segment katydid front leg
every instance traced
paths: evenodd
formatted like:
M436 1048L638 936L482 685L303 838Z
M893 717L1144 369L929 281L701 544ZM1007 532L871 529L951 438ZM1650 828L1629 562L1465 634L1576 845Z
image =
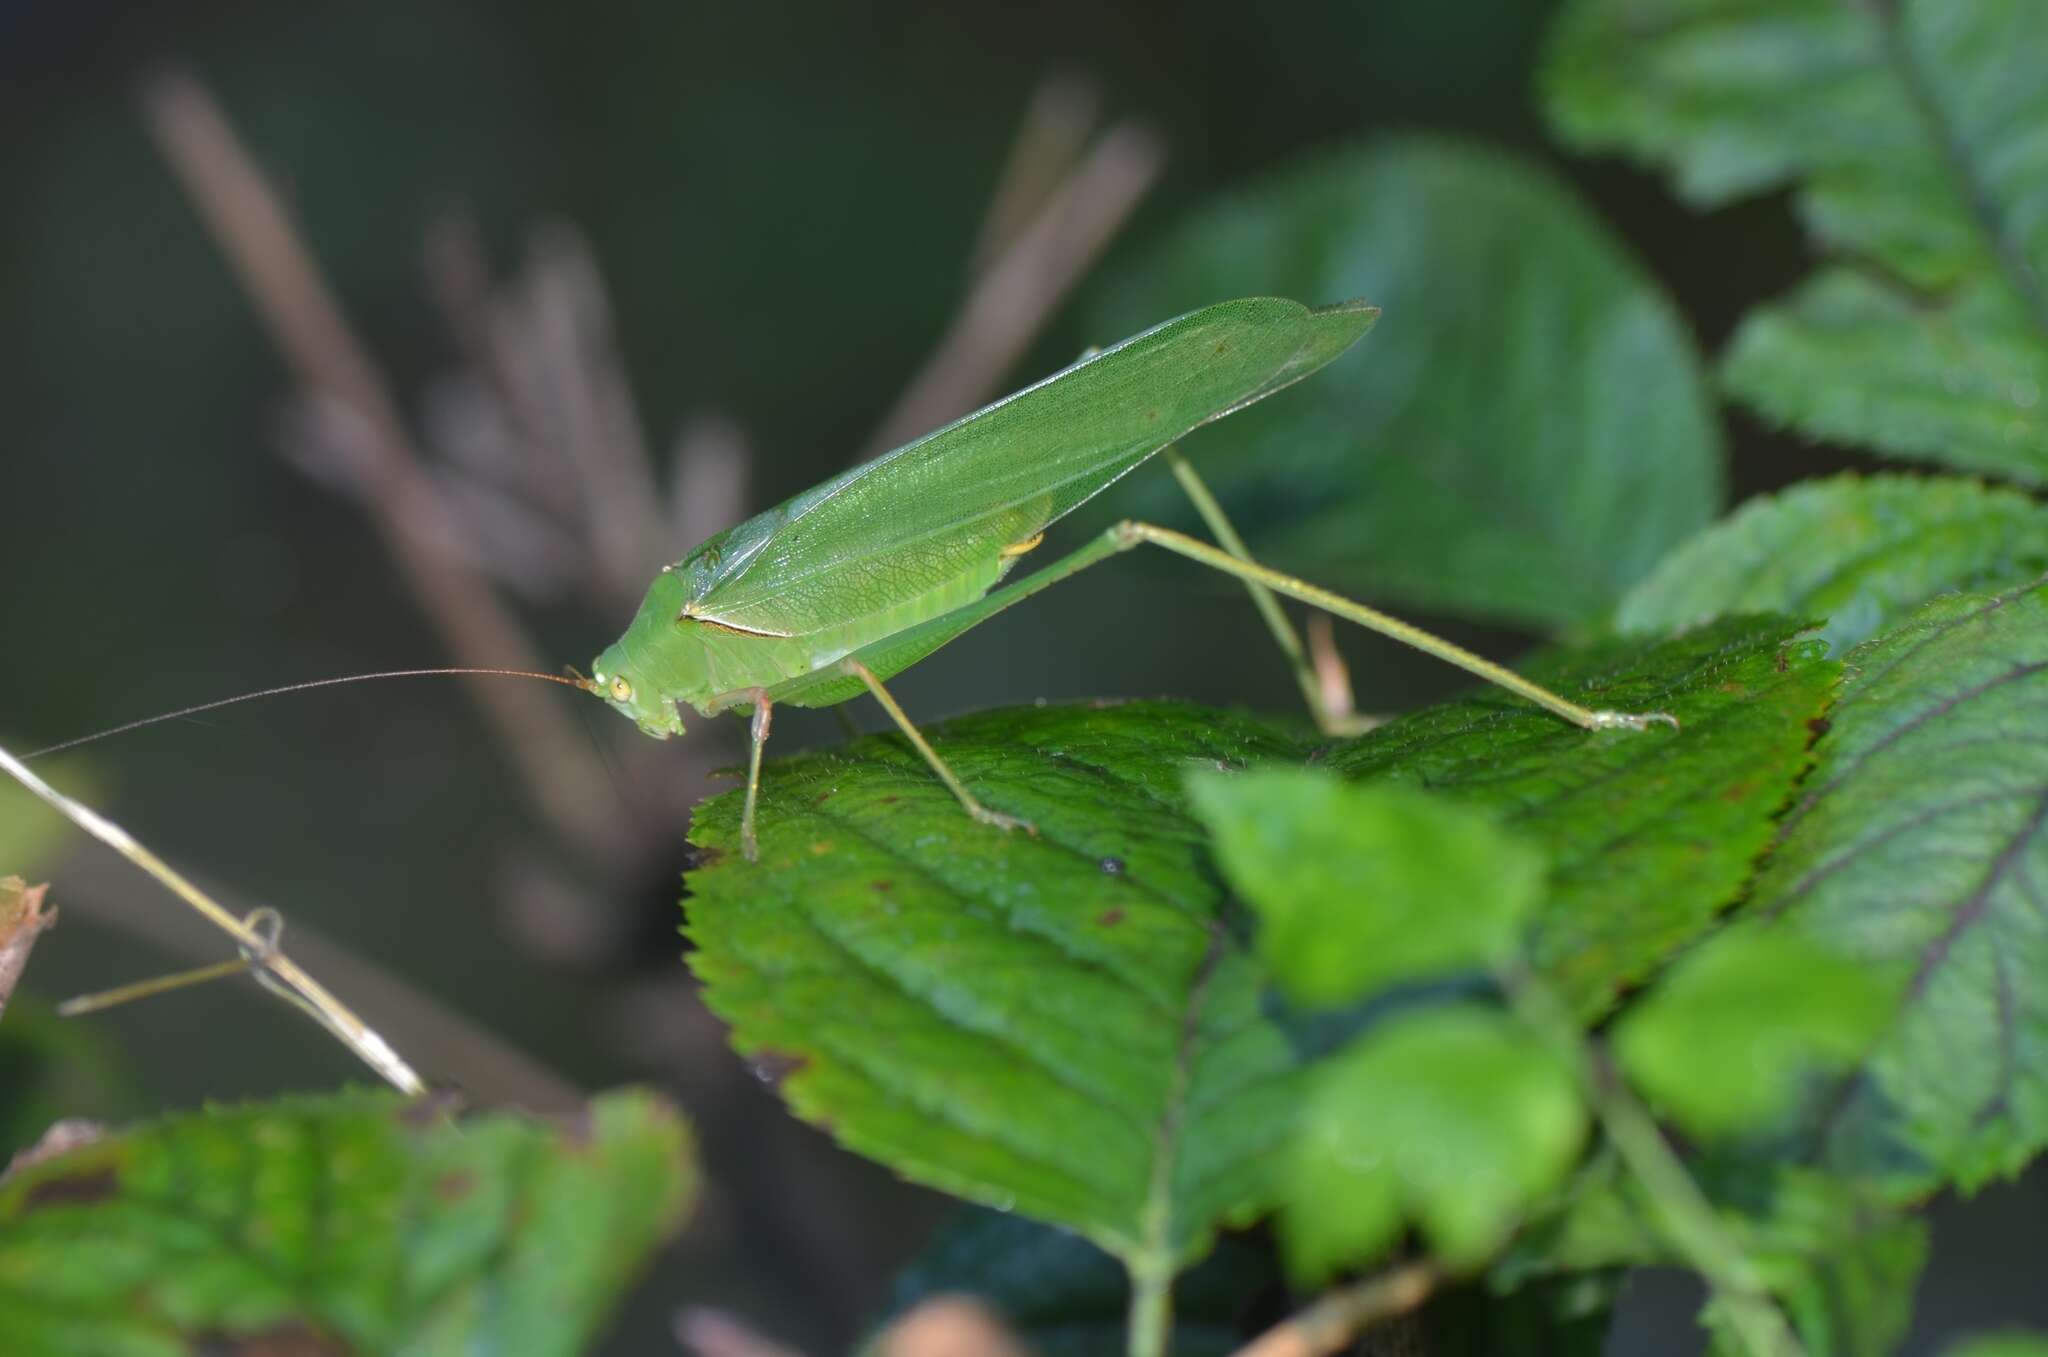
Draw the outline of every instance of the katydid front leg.
M765 690L756 688L748 692L753 710L750 725L750 756L741 827L742 853L748 862L758 862L759 855L756 831L756 816L761 769L764 747L771 732L773 703Z

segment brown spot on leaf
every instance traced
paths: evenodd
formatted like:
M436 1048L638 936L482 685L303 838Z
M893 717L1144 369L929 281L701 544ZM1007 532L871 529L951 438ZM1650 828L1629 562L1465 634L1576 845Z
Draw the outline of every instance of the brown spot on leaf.
M897 803L900 799L899 795L891 794L879 798L879 804L886 805L892 805Z
M887 893L893 889L893 882L889 880L876 880L871 883L871 889L877 892Z
M1121 923L1125 916L1125 911L1121 906L1110 908L1099 915L1096 921L1101 927L1113 927Z
M811 804L815 806L825 804L835 793L833 789L828 789L814 798Z
M817 840L810 845L810 851L813 856L824 856L831 852L834 845L830 840Z
M1824 736L1832 729L1832 721L1826 717L1818 716L1809 720L1806 724L1808 731L1816 737Z
M52 1177L31 1186L25 1195L21 1206L24 1212L55 1206L72 1205L90 1205L110 1199L118 1193L119 1177L112 1166L101 1165L82 1173Z
M1775 671L1781 674L1789 672L1789 658L1786 651L1781 650L1776 653L1774 665Z
M475 1187L475 1176L467 1171L457 1170L442 1175L434 1182L432 1190L437 1200L444 1204L452 1205L461 1201L470 1195Z
M1756 790L1756 782L1752 780L1743 780L1730 785L1720 795L1721 800L1731 803L1738 803L1748 798Z

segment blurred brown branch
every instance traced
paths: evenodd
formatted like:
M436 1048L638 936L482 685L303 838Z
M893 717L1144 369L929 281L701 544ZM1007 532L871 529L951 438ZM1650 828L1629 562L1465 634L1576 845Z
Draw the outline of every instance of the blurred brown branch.
M1414 1262L1328 1292L1299 1313L1275 1326L1238 1351L1234 1357L1324 1357L1349 1347L1354 1337L1405 1315L1423 1303L1444 1279L1441 1272L1429 1262ZM1389 1351L1407 1351L1405 1345ZM1367 1353L1382 1349L1368 1346Z
M724 1310L707 1306L690 1306L679 1312L673 1322L674 1337L680 1346L697 1357L802 1357L801 1353L764 1336L740 1318Z
M466 665L537 669L546 667L516 620L460 551L461 529L444 505L384 381L355 338L283 206L208 92L188 74L172 73L157 77L144 91L143 104L157 142L245 285L273 336L292 364L333 445L347 450L344 465L387 547L456 657ZM602 861L620 846L602 770L553 694L514 684L470 682L471 695L496 727L529 796L551 824L590 859Z
M879 1357L1030 1357L1029 1351L986 1303L968 1295L941 1295L922 1302L890 1324L875 1343Z
M1164 160L1164 146L1152 130L1131 120L1111 126L1075 166L1093 101L1055 80L1035 98L987 219L980 252L991 259L972 284L944 334L855 460L867 460L972 410L991 397L1077 281L1096 260L1156 180Z

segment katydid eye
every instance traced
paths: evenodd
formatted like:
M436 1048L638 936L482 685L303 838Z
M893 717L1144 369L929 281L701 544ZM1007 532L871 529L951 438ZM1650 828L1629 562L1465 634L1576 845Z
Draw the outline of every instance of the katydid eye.
M614 678L612 682L610 691L615 701L626 702L631 700L633 693L633 687L627 678L622 675Z

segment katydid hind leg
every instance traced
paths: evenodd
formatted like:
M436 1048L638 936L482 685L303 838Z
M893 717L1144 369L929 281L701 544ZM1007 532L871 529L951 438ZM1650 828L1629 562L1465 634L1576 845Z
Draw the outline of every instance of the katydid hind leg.
M1327 735L1354 735L1370 728L1373 722L1356 714L1351 706L1348 673L1334 682L1327 681L1310 655L1274 593L1263 583L1246 575L1242 581L1293 672L1317 726ZM1220 547L1241 562L1257 564L1220 504L1189 460L1171 443L1160 454ZM1325 653L1341 667L1333 648Z
M1526 699L1587 730L1620 729L1642 731L1657 723L1678 729L1678 719L1668 712L1625 712L1587 708L1470 651L1400 619L1251 560L1242 560L1220 549L1176 531L1127 519L1107 530L1122 550L1148 543L1323 610L1427 653Z
M1029 821L989 809L972 794L958 776L931 746L872 670L856 659L849 658L840 662L844 672L858 678L881 705L899 729L972 818L1004 830L1022 829L1035 836L1037 831Z

